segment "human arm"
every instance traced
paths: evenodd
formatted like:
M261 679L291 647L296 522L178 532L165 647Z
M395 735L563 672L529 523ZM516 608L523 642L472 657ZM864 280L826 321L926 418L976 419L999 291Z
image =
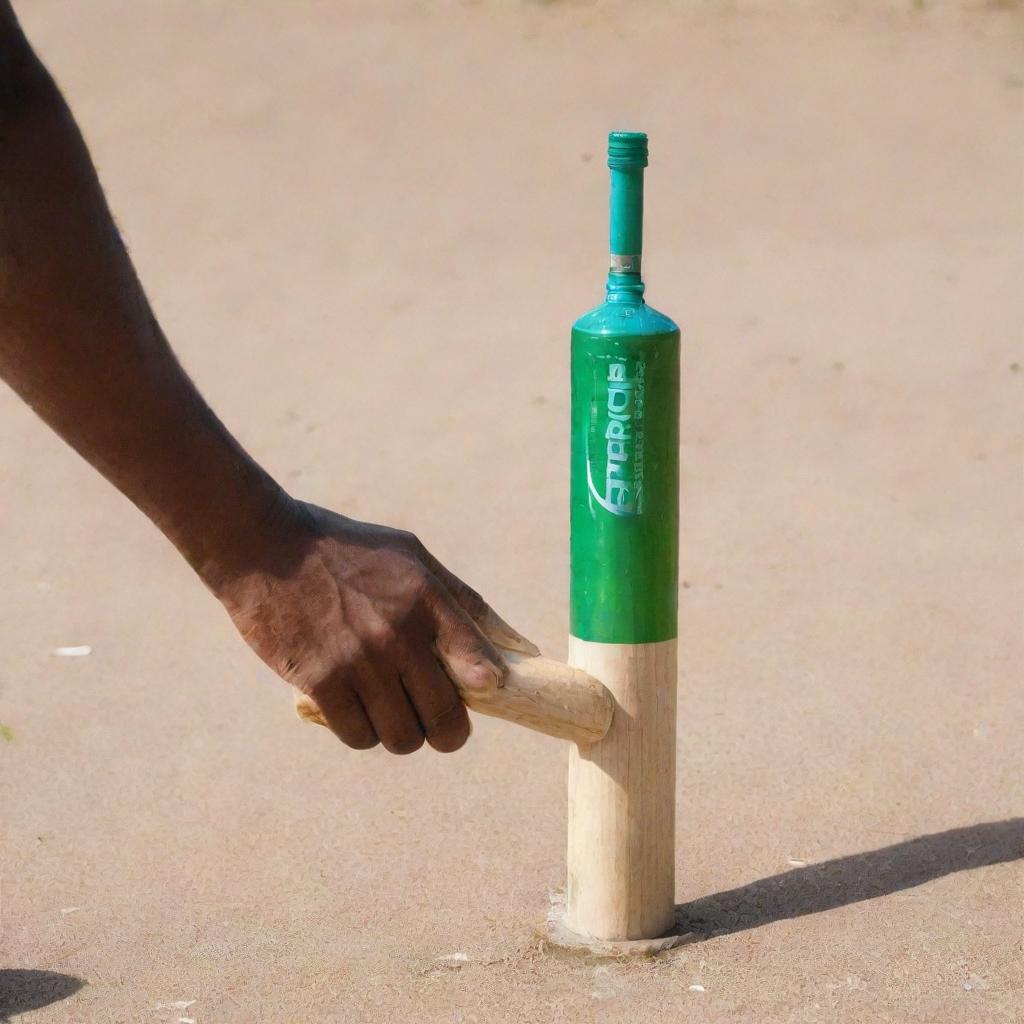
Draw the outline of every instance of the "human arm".
M354 748L380 742L397 753L417 749L425 737L437 750L457 749L469 733L468 718L450 679L472 689L500 685L506 668L477 623L510 647L531 648L494 615L478 595L444 568L410 534L350 519L294 500L247 454L216 417L178 363L156 321L111 217L82 137L56 86L27 43L6 0L0 0L0 375L59 434L139 507L173 543L228 611L244 638L269 665L316 703L332 730Z

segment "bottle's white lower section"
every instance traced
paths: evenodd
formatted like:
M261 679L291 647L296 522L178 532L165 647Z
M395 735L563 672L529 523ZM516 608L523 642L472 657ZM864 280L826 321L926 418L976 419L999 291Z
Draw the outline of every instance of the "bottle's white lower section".
M648 939L667 934L674 926L675 757L677 640L635 645L594 643L570 636L569 663L603 681L618 702L610 731L602 741L570 752L566 926L579 935L609 940Z

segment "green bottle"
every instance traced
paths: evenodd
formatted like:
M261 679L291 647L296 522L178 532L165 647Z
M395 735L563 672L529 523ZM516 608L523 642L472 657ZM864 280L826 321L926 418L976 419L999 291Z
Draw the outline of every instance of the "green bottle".
M679 376L680 331L674 322L645 303L641 272L644 170L648 163L647 136L639 132L614 132L609 135L608 164L611 173L610 260L605 302L579 318L573 326L571 346L571 540L570 631L575 638L599 643L640 644L664 641L677 637Z

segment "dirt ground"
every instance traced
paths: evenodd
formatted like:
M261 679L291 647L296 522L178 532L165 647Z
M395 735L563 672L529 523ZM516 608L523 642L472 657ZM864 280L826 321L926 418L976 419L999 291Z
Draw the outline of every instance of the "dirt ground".
M541 938L550 893L563 886L566 749L556 741L486 719L458 755L355 753L293 717L288 693L235 636L228 621L159 534L6 391L0 389L0 624L1 1018L45 1022L416 1022L1012 1022L1024 1008L1023 560L1023 17L1016 3L797 6L676 3L66 3L22 0L23 21L70 97L156 309L188 369L241 440L297 494L351 514L411 528L550 654L565 656L567 623L567 332L573 317L599 300L606 255L604 135L613 126L649 131L647 297L684 326L683 511L677 902L708 938L653 960L600 962L552 951ZM54 647L86 644L90 656L54 658Z

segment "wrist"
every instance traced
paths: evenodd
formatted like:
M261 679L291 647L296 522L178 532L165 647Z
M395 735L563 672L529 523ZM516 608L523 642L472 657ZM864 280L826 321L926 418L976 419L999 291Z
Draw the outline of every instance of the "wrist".
M194 518L178 537L171 538L209 589L222 601L235 592L239 582L256 576L281 578L287 575L309 550L314 532L302 504L291 497L271 478L257 467L257 478L248 480L241 489L221 495L215 505Z

